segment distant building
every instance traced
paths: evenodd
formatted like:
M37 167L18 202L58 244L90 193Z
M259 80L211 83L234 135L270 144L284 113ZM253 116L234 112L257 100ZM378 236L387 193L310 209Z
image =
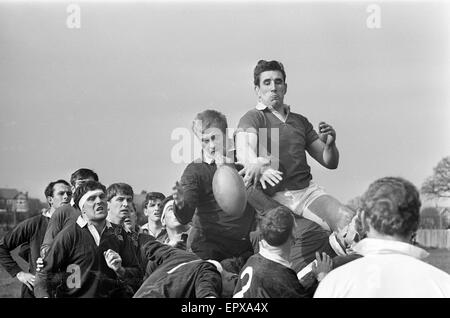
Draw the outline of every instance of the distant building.
M17 189L0 188L0 212L10 212L15 211L16 205L15 200L16 202L16 196L17 198L20 193Z
M28 193L19 192L17 189L0 188L0 212L17 212L24 213L29 212L29 204Z
M13 211L23 213L29 212L28 195L28 193L20 193L14 198L13 205Z

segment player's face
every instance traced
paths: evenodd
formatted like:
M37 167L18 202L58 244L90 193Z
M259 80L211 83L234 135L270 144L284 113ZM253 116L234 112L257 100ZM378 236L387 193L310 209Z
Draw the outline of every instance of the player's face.
M130 216L130 214L132 207L133 197L130 195L120 194L115 196L109 201L108 202L108 213L110 213L113 218L123 220L128 217Z
M58 183L54 185L53 190L53 196L48 198L50 205L55 209L59 208L61 206L69 204L71 200L72 196L72 192L70 186L68 186L62 183Z
M181 225L180 223L175 216L173 209L173 207L169 207L165 213L164 216L164 220L162 220L162 223L168 228L176 228L176 227Z
M135 227L137 223L137 217L136 213L133 208L132 211L130 213L129 217L125 218L124 222L124 226L127 231L130 231L135 228Z
M82 213L85 214L88 220L95 221L100 221L106 219L107 215L107 204L106 197L105 193L101 192L101 193L90 195L92 196L88 197L82 208Z
M265 105L274 107L278 106L283 105L284 101L284 97L286 93L287 89L287 84L284 82L282 73L279 71L265 71L260 74L259 86L255 86L255 90L260 101Z
M149 200L149 201L145 210L144 209L144 213L151 221L156 222L160 221L161 217L162 209L162 200L158 199L154 200Z
M224 143L225 137L221 130L217 128L210 128L205 131L200 138L201 140L202 147L204 151L210 158L214 158L218 155L225 155L225 150Z

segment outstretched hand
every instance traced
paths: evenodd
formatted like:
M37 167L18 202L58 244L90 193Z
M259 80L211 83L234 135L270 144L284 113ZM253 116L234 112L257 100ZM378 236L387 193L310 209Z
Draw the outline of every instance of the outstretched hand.
M259 180L261 176L261 165L257 163L252 163L254 164L248 164L242 169L238 172L241 177L242 175L245 187L247 187L252 184L256 185Z
M282 172L274 169L270 166L270 160L259 156L257 162L244 165L244 168L239 171L239 175L243 177L245 188L252 184L256 186L258 182L261 183L263 189L266 189L267 187L266 183L272 186L274 186L279 183L282 179Z
M260 183L261 183L263 189L267 189L266 183L266 181L269 185L274 186L279 183L282 179L282 172L281 172L270 167L266 169L265 168L260 179Z

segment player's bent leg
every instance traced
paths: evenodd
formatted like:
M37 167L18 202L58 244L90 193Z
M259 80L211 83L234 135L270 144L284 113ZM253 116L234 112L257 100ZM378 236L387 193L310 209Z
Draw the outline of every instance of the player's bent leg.
M311 202L306 208L303 213L304 217L309 219L314 218L314 216L318 217L327 224L332 231L339 233L346 230L347 227L350 223L355 213L353 211L346 207L333 197L329 195L325 194L318 197ZM317 222L317 220L313 219L311 220ZM321 223L317 223L321 225Z
M261 186L259 185L255 187L251 185L246 188L247 194L247 200L250 205L254 208L258 215L264 215L268 211L281 205L281 204L270 197L263 192Z

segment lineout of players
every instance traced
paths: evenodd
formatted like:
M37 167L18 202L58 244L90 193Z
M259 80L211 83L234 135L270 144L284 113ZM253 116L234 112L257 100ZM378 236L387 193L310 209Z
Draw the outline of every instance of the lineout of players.
M287 91L286 72L281 62L260 60L253 71L256 105L244 112L230 142L227 135L228 123L225 115L213 109L204 110L194 115L191 129L201 146L201 156L188 163L172 190L167 196L154 189L146 195L143 208L148 223L138 225L133 189L128 183L117 182L105 187L92 169L80 168L70 176L70 183L64 180L51 181L44 191L49 207L44 213L21 222L0 240L0 263L10 275L22 282L22 297L158 298L270 298L345 297L450 297L450 275L422 261L427 252L414 244L414 237L419 225L420 198L416 187L404 178L385 177L375 180L363 194L360 206L356 212L343 205L313 180L307 155L327 169L337 169L340 160L335 129L327 123L320 121L316 129L304 115L294 112L296 108L283 103ZM28 271L23 271L10 254L16 248L29 265ZM198 307L192 304L182 310L214 312L215 307ZM241 311L240 303L230 303L225 307L233 311ZM264 302L259 310L267 310Z

